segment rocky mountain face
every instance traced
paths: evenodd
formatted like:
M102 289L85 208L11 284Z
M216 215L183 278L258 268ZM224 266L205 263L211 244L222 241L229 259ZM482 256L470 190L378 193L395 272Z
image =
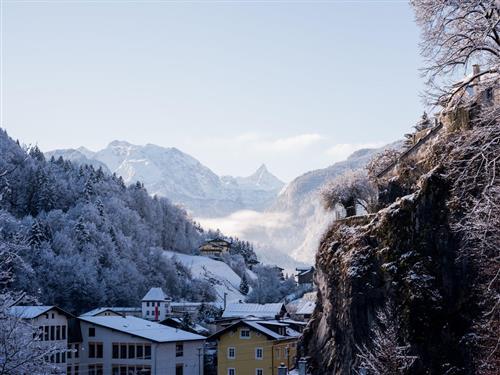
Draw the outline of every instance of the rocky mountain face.
M374 155L383 149L363 149L355 152L344 161L338 162L328 167L308 172L298 177L291 182L282 190L274 204L269 208L268 212L282 215L287 221L286 225L266 229L265 237L278 249L282 249L298 261L310 264L312 263L322 235L334 219L334 215L323 208L320 195L323 188L327 183L348 170L356 170L364 167ZM399 147L399 143L395 143L385 147Z
M104 165L112 172L122 177L127 185L138 181L142 181L150 194L167 197L173 202L182 205L196 217L214 217L227 215L233 212L244 209L261 210L271 204L284 184L267 170L265 166L261 166L256 173L248 177L220 177L193 157L175 148L166 148L150 144L143 146L134 145L123 141L113 141L104 149L94 153L81 148L77 150L59 150L48 153L47 156L62 156L79 164L90 163L96 166Z
M500 236L498 224L500 211L495 203L500 199L498 179L499 167L494 163L500 144L500 126L496 124L485 126L474 127L454 132L445 130L420 160L413 160L401 169L389 182L400 186L399 193L392 197L392 203L373 214L340 220L332 224L322 240L317 255L315 281L318 287L318 304L301 341L301 355L309 356L314 374L346 374L366 372L372 374L497 374L499 361L498 347L498 250ZM415 183L409 181L417 175Z

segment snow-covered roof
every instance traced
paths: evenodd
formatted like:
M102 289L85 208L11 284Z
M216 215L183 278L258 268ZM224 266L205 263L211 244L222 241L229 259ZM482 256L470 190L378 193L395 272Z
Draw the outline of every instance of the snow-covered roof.
M284 306L282 303L256 304L252 303L231 303L233 304L228 304L222 315L222 318L241 317L249 317L251 316L261 318L273 318L280 314Z
M199 340L204 340L205 337L178 329L170 327L143 319L131 316L80 316L79 318L81 321L97 325L149 340L156 342L190 341Z
M316 304L315 302L311 301L302 301L304 302L300 304L296 312L297 315L308 315L312 314L315 308Z
M51 306L13 306L9 308L9 315L24 319L33 319L49 311L54 309L66 316L70 316L72 315L64 311L58 307L53 305Z
M204 333L209 332L209 330L201 325L196 323L195 323L191 325L191 327L192 329L199 333ZM175 317L170 317L164 320L169 320L169 319L179 324L183 324L183 320L181 318Z
M109 307L99 307L84 313L80 315L83 316L95 316L100 314L106 311L110 311L115 313L119 313L119 312Z
M295 338L300 336L300 333L292 329L285 324L281 325L277 320L273 322L286 327L286 335L282 335L264 326L274 323L269 321L249 320L241 320L233 324L214 334L211 338L215 338L228 331L232 330L236 327L241 325L245 325L263 334L269 338L276 340L279 340Z
M157 287L153 287L155 288L151 288L143 298L142 301L165 301L167 298L167 296L162 289L163 288Z

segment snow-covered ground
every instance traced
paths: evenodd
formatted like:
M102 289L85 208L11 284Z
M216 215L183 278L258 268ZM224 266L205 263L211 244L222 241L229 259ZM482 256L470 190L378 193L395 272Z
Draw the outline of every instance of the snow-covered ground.
M202 256L189 255L170 251L165 251L165 255L171 258L174 257L190 270L191 270L193 277L209 281L213 286L217 294L218 299L217 302L223 302L224 298L224 293L227 293L227 302L230 303L245 299L245 297L239 290L241 279L226 263ZM254 275L250 274L248 275L251 277Z

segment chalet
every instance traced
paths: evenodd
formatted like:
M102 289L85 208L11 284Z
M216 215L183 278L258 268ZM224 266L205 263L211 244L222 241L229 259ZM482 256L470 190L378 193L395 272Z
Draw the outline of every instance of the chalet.
M208 339L217 343L217 375L253 374L258 375L269 375L278 374L278 367L294 368L296 360L297 342L300 333L290 328L288 324L275 320L244 320L236 321L213 335Z
M207 241L199 247L200 254L204 256L219 258L224 254L228 253L231 247L231 243L223 239L218 238Z
M314 267L310 267L300 268L296 268L297 274L296 276L298 285L306 287L313 286Z
M143 374L147 375L156 374L198 375L203 373L199 356L204 344L204 337L199 335L166 326L143 319L131 316L79 316L82 337L81 348L78 357L78 363L81 374L98 375L108 374L112 375L133 374Z
M38 327L40 334L40 340L43 344L56 349L60 348L61 352L56 352L46 359L58 368L61 373L65 373L67 364L66 351L68 343L72 341L69 337L69 331L70 321L75 317L56 306L11 306L8 311L9 315L22 319L29 320L34 327Z
M164 319L171 314L171 300L164 292L160 287L154 287L156 288L151 288L143 298L141 302L142 308L142 317L147 320L160 321Z

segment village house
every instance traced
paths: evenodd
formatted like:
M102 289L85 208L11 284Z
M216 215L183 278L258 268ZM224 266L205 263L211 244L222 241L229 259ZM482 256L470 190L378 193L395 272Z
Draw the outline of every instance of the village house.
M129 316L142 317L142 308L138 307L100 307L87 312L80 316Z
M82 337L81 350L78 355L80 372L87 375L167 374L178 375L198 375L203 373L203 356L204 337L192 333L158 324L147 320L130 316L79 316Z
M201 255L216 258L220 258L224 254L228 253L231 247L231 243L223 239L218 238L209 240L200 246L199 249Z
M310 266L312 267L296 268L297 273L296 277L298 285L304 287L312 287L313 283L314 267Z
M295 368L297 345L297 341L300 333L292 329L289 324L275 320L257 320L245 319L236 322L226 327L210 337L209 340L217 342L217 375L276 375L280 366L289 369Z
M143 298L141 302L142 308L142 317L148 320L159 321L164 320L167 316L171 315L171 300L164 292L161 288L157 287L155 288L151 288Z
M67 363L66 350L68 344L69 328L69 321L75 317L56 306L13 306L9 308L9 314L20 319L24 319L29 320L34 327L38 327L39 331L39 337L40 341L47 345L47 348L53 348L56 352L45 360L53 364L63 374L66 370ZM60 348L60 352L56 351Z
M216 321L217 331L228 326L239 320L249 318L254 318L263 320L282 319L286 317L287 311L283 303L271 303L267 304L247 303L228 303L221 317L221 318Z

